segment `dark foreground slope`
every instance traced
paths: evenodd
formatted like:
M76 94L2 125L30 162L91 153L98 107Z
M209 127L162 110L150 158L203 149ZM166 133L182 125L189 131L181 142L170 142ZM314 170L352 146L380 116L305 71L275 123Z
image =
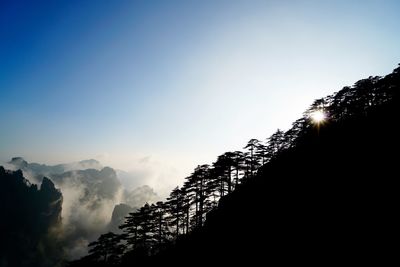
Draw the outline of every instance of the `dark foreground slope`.
M261 169L258 176L222 200L218 209L208 215L205 227L180 240L176 244L152 259L152 263L182 265L193 263L207 265L234 263L238 261L248 262L252 266L271 263L312 263L323 264L332 263L368 262L375 260L382 263L394 254L394 229L397 224L398 200L398 165L399 137L397 128L399 101L395 98L371 110L367 115L354 116L342 121L330 122L312 129L299 139L296 147L285 151Z
M392 260L395 250L398 200L397 171L397 154L399 146L397 129L400 83L400 67L384 77L369 77L324 98L318 99L305 111L304 116L293 123L293 127L285 132L279 130L270 137L265 145L253 138L246 146L247 152L228 152L220 156L212 165L201 165L186 179L182 187L174 189L165 203L144 206L136 212L130 213L122 227L123 235L105 234L91 244L89 255L73 263L72 266L149 266L226 265L242 263L252 266L268 264L309 264L380 263ZM221 196L218 206L213 206L212 197ZM234 191L231 190L232 172L236 173Z

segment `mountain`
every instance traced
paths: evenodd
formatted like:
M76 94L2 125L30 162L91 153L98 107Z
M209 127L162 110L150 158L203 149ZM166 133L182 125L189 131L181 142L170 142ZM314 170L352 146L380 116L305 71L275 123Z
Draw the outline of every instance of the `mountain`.
M114 207L120 204L125 203L134 209L138 208L147 202L152 203L159 199L158 195L148 186L142 186L129 190L123 187L115 169L108 167L104 167L97 161L92 159L71 163L54 165L50 165L35 163L30 163L21 157L14 157L6 166L14 170L21 170L25 177L28 177L31 182L38 183L45 176L49 178L61 191L64 197L61 214L62 218L62 231L63 245L62 249L65 258L73 259L87 254L87 247L88 243L95 239L102 233L108 229L112 229L118 232L118 226L128 213L123 213L116 211L119 216L112 216Z
M241 263L252 266L263 264L295 265L302 264L359 264L388 265L395 260L398 198L397 173L399 142L397 127L399 109L400 67L384 77L369 77L326 97L316 100L304 113L303 117L295 121L292 128L285 132L278 130L268 138L266 144L254 138L244 147L245 151L226 152L211 164L200 165L186 178L182 187L176 187L165 201L150 205L146 204L136 211L130 212L121 226L124 234L118 235L111 233L103 234L94 242L89 245L91 249L89 255L72 263L72 266L109 266L210 265L231 265Z
M20 157L13 157L8 164L15 170L21 169L26 173L31 175L32 178L40 180L44 176L49 176L57 174L61 174L65 172L77 170L95 169L98 170L102 169L104 167L98 161L93 159L85 160L77 162L69 163L64 164L50 165L35 163L28 163L24 158Z
M61 263L62 253L60 248L58 232L61 226L61 213L63 198L61 193L48 178L43 178L40 188L33 184L23 177L22 171L7 171L0 165L0 212L2 215L0 222L0 266L56 266Z
M229 195L221 199L218 208L209 213L204 226L177 240L175 244L146 262L150 263L182 265L194 261L199 265L218 264L224 265L244 262L252 267L261 264L308 264L317 265L350 263L355 264L365 263L384 265L390 263L396 254L394 234L397 228L398 187L397 183L399 140L397 125L399 111L400 67L391 74L379 79L371 77L367 80L376 80L373 86L367 87L365 80L357 83L351 95L348 87L335 94L336 99L342 97L341 109L335 111L326 104L325 109L330 112L325 123L304 128L290 146L283 150L260 169L257 176L245 183ZM367 110L357 105L372 92L375 98L367 101ZM336 112L349 113L339 118ZM346 92L348 98L342 98Z
M132 212L140 207L140 206L134 208L126 204L122 203L121 203L117 205L116 205L113 210L111 220L108 227L108 230L115 233L119 233L122 231L118 228L124 221L126 216L131 212Z
M324 98L317 99L286 132L278 130L264 142L252 138L242 151L226 152L211 164L200 165L186 178L183 186L175 188L165 202L147 203L157 198L152 189L145 186L129 192L122 187L113 168L77 170L54 174L50 177L63 192L65 203L62 208L64 248L72 255L87 255L79 260L71 262L71 266L123 266L188 265L193 263L203 265L216 264L225 265L243 262L248 265L269 264L319 264L367 263L387 265L395 254L395 232L397 225L397 155L399 148L397 122L399 111L400 67L385 77L369 77ZM50 179L44 177L40 189L24 178L21 170L15 172L7 171L2 168L0 172L5 181L3 205L4 214L12 214L11 219L17 218L15 224L6 222L2 228L16 229L4 233L7 242L3 244L4 257L0 263L24 266L28 262L53 262L57 253L51 253L46 237L55 236L60 222L60 194ZM25 170L31 166L20 157L11 161ZM117 223L122 232L105 234L105 230L117 229ZM5 244L14 242L21 246L15 250ZM145 203L137 208L135 203ZM21 258L17 254L29 256Z
M125 221L125 217L131 212L136 210L147 203L156 203L160 198L154 191L151 187L145 185L136 188L130 191L126 190L124 192L124 198L123 196L124 203L121 203L115 206L112 215L110 223L108 227L108 230L115 233L119 233L122 231L118 227Z
M122 187L114 169L109 167L105 167L100 170L93 169L77 170L65 172L61 174L52 174L51 177L55 183L61 185L65 184L77 186L85 186L85 195L80 199L84 201L95 197L100 200L103 199L113 199Z

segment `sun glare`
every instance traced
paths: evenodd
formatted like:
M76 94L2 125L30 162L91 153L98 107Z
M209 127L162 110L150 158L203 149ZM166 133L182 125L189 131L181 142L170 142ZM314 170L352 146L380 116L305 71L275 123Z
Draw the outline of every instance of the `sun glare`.
M318 124L322 122L326 119L326 114L321 110L317 110L313 112L312 112L310 116L313 122Z

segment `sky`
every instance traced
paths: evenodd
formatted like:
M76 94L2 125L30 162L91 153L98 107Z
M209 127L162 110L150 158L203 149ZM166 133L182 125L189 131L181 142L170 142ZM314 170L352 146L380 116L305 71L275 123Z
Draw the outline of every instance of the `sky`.
M109 166L146 175L152 179L149 183L161 190L182 182L198 164L211 163L223 152L241 149L251 137L264 140L278 128L288 129L293 121L299 118L313 100L327 95L370 75L384 75L390 73L400 62L400 1L240 1L236 0L184 1L105 1L99 0L61 1L2 1L0 6L0 162L4 162L15 156L22 156L29 161L51 164L94 158Z

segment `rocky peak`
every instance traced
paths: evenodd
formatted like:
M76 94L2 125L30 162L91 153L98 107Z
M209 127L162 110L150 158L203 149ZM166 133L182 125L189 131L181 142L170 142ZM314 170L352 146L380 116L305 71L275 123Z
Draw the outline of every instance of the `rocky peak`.
M23 159L25 158L19 157L13 157L9 163L10 164L11 164L20 169L26 168L28 166L28 162Z

